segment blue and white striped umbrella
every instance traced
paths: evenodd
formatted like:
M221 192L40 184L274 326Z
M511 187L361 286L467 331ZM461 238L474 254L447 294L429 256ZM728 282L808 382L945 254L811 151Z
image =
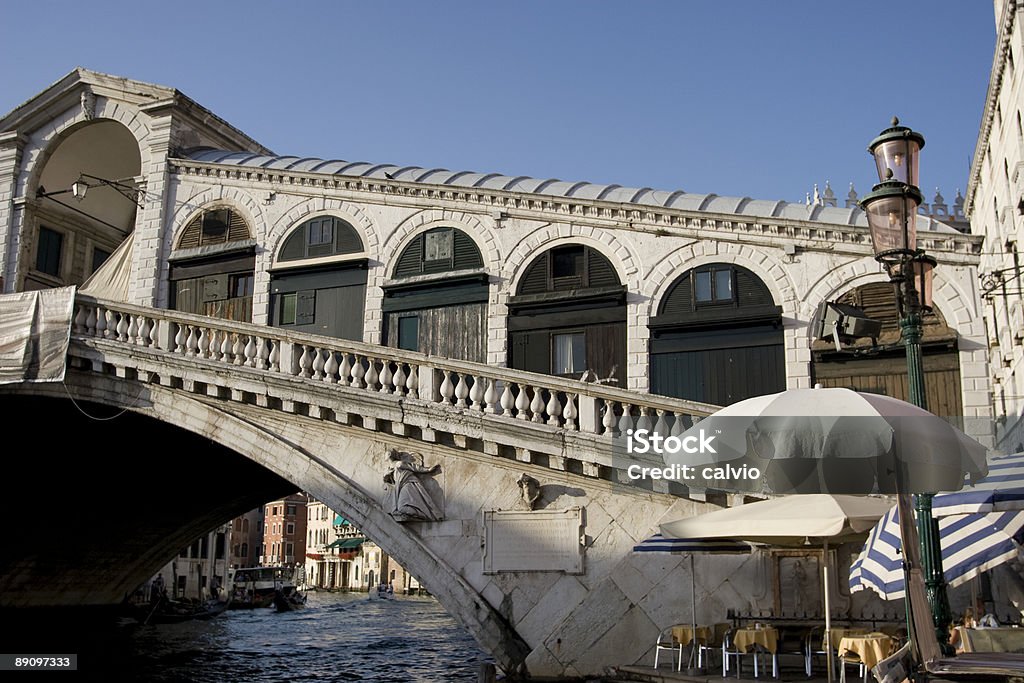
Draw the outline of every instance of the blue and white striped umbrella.
M1024 509L1024 452L1011 455L994 457L989 462L989 474L973 487L968 484L959 492L940 494L933 499L933 516L938 517L957 514L982 513Z
M983 572L1016 557L1024 540L1024 510L981 514L955 515L938 519L944 573L948 586L955 587ZM898 512L894 507L872 531L864 548L852 565L850 575L850 592L868 588L875 590L885 601L904 597L904 584Z
M725 539L707 539L677 538L665 537L658 533L644 540L633 548L633 552L655 552L668 553L691 552L718 553L747 553L751 552L751 546L746 543Z

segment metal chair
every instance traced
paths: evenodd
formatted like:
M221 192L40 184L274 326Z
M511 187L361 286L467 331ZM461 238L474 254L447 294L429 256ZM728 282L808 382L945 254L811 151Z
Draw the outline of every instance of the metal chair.
M677 666L674 653L671 663L673 669L681 667L683 647L673 635L673 626L670 626L660 632L657 640L655 653L654 668L657 669L659 659L660 651L667 650L674 652L678 652L679 662Z
M867 677L868 669L857 654L846 652L838 655L840 670L840 683L845 683L846 679L846 668L848 664L859 666L858 674L862 677L862 683L867 683Z
M813 673L812 664L814 655L822 655L828 658L832 658L833 654L829 645L824 642L824 627L816 626L811 628L807 635L804 648L805 658L805 673L808 678L812 677Z
M736 659L736 664L737 678L741 677L741 665L742 657L749 654L754 658L754 665L755 679L758 674L758 660L756 651L749 652L742 652L735 649L733 639L736 629L730 628L723 637L722 650L722 657L723 677L727 677L730 670L730 658Z
M698 668L704 668L704 660L706 656L709 665L711 660L711 654L722 647L726 633L730 630L731 624L728 622L713 624L710 641L705 643L698 643Z

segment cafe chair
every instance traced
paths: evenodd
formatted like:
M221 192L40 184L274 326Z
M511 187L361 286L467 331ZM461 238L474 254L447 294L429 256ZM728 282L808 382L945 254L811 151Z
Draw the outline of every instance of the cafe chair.
M859 666L858 673L862 678L862 683L867 683L867 676L868 670L857 654L847 652L839 654L840 679L840 683L845 683L846 679L846 671L847 665L854 665Z
M681 669L683 646L673 637L673 626L670 626L660 632L656 644L654 664L654 669L658 668L659 657L661 650L668 650L674 653L678 651L679 665ZM676 665L675 654L673 654L670 664L671 668L676 669Z
M736 629L729 629L723 638L722 649L722 656L723 678L728 676L728 674L731 669L730 660L734 658L737 678L741 677L741 662L743 657L749 654L753 657L754 661L755 679L757 676L757 655L756 651L746 652L742 652L736 649L733 642L733 637Z
M812 677L813 673L813 657L816 656L832 657L831 649L824 641L824 627L818 626L814 626L808 633L806 639L804 648L805 660L805 673L808 678ZM828 663L826 659L826 669Z
M710 642L702 642L698 644L698 668L704 669L705 657L709 665L711 661L711 654L722 647L726 635L732 626L729 622L713 624Z

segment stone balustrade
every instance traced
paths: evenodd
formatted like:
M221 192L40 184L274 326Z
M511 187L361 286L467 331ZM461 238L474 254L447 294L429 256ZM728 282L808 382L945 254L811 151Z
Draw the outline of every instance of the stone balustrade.
M557 433L578 437L567 447L585 475L602 477L601 466L612 468L610 442L625 416L666 434L680 431L714 410L715 406L634 392L604 385L432 356L404 350L123 303L97 300L79 293L72 325L72 338L102 352L80 356L96 371L104 371L104 363L114 365L121 376L134 363L135 376L147 382L152 374L163 384L168 384L172 365L238 371L227 380L221 371L214 384L223 384L228 397L243 401L245 393L255 394L254 403L266 405L266 400L253 386L253 372L300 382L310 396L282 399L282 410L296 413L295 402L308 404L310 417L323 417L323 389L346 395L350 409L333 408L338 421L379 430L376 408L398 401L421 411L388 412L392 433L406 435L407 426L420 428L419 439L436 442L438 430L450 433L456 446L466 447L467 438L480 438L487 453L497 455L498 444L514 450L516 458L531 463L532 453L547 453L547 465L564 470L573 470L565 461L566 446L551 438ZM194 380L179 372L182 388L194 390ZM474 416L485 420L475 430L464 427ZM119 350L116 363L102 350ZM207 393L221 396L216 386Z

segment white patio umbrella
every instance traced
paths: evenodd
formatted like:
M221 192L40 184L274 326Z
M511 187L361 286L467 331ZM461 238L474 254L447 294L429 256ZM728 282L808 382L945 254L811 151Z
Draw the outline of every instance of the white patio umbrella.
M841 388L794 389L740 401L714 413L678 435L679 443L709 443L711 447L693 452L682 449L664 453L665 464L694 467L730 464L737 470L742 464L761 472L758 481L740 480L706 482L708 488L769 493L835 493L839 494L916 493L958 489L963 485L965 473L975 482L986 474L987 448L942 419L914 405L884 395L863 393Z
M782 546L802 546L811 545L824 547L823 582L826 642L831 642L830 602L828 592L828 550L830 543L841 543L864 536L891 507L891 502L882 498L820 494L810 494L785 497L751 503L667 523L661 525L662 534L667 537L742 540ZM831 658L829 658L829 681L832 677Z

